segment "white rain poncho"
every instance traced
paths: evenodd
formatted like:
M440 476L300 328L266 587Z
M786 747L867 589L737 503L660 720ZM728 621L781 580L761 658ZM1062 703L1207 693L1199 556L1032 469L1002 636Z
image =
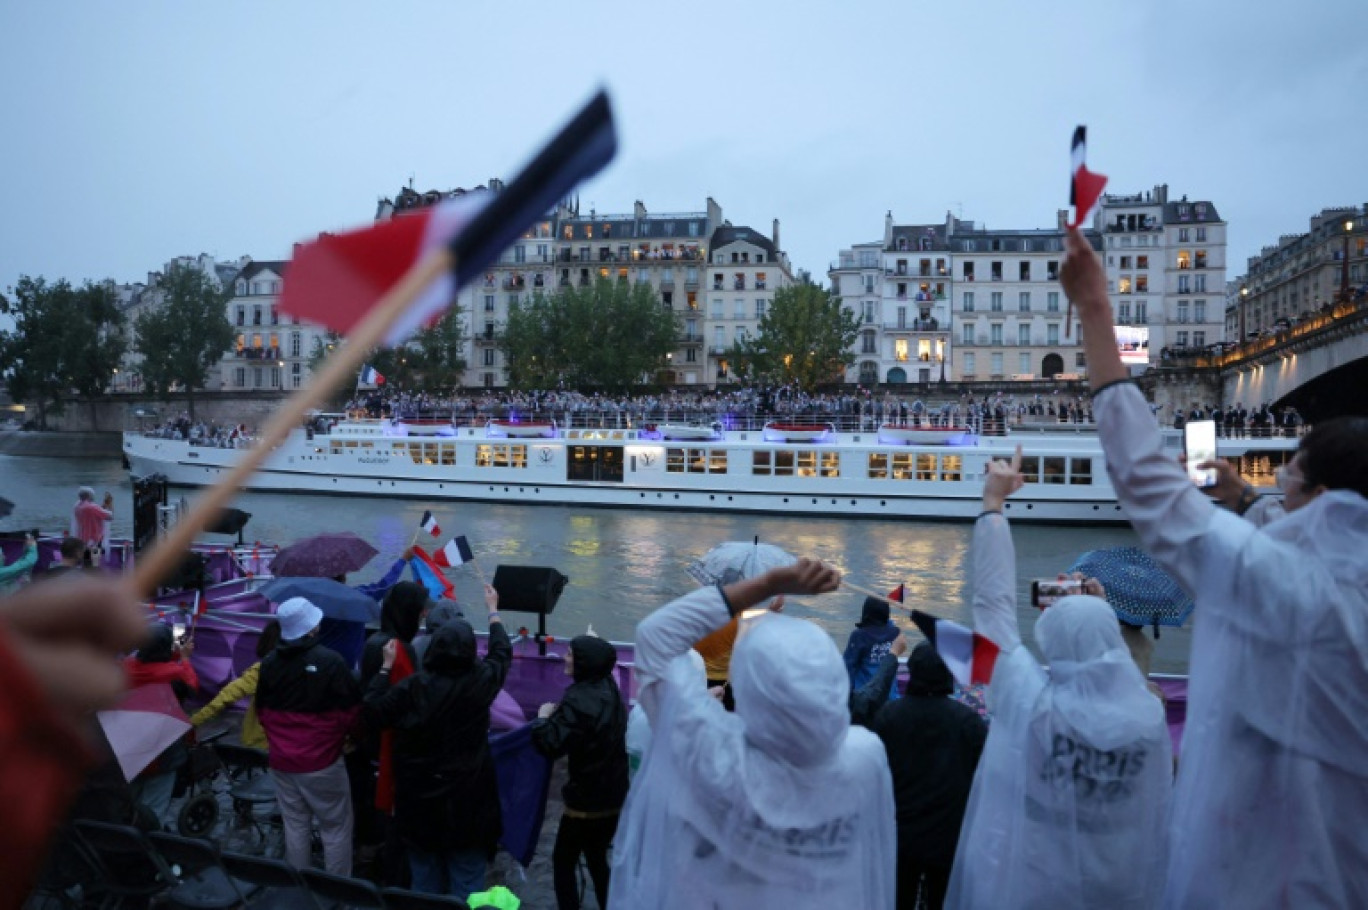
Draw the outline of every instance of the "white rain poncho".
M609 910L728 910L830 910L835 907L892 908L895 894L896 838L891 777L882 743L866 729L849 726L848 676L832 638L810 623L779 615L766 616L739 638L730 664L737 711L731 715L711 696L684 654L701 637L728 622L727 611L716 588L702 588L662 608L638 626L636 655L640 703L650 716L652 738L642 766L633 782L615 838Z
M1146 548L1196 599L1186 724L1173 803L1166 907L1368 907L1368 838L1362 826L1368 815L1368 499L1349 491L1331 491L1261 528L1213 505L1161 449L1142 396L1132 385L1118 385L1096 399L1099 427L1117 494Z
M1156 908L1162 890L1166 818L1172 784L1172 750L1162 703L1149 692L1121 637L1116 614L1102 599L1086 596L1066 597L1044 612L1034 629L1049 669L1048 674L1020 642L1015 615L1014 554L1007 522L999 515L986 515L975 526L975 627L1002 647L987 698L993 719L962 827L946 903L949 908Z

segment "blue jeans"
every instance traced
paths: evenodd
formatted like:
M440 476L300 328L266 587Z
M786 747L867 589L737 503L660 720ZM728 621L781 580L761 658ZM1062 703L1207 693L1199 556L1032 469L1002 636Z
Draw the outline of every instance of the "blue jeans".
M487 864L485 852L480 849L449 850L438 853L422 851L410 846L407 849L411 873L411 889L418 892L454 896L464 900L472 893L484 890Z

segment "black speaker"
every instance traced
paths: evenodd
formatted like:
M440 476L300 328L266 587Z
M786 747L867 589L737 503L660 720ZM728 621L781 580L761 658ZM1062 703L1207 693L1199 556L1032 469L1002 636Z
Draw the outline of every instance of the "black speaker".
M548 615L552 613L568 579L556 569L548 567L498 565L495 571L492 583L499 595L499 609Z

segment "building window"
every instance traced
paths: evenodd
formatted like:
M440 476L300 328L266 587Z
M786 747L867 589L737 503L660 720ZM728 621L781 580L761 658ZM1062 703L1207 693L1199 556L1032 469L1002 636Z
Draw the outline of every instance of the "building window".
M689 363L697 363L697 349L692 347L685 350L685 361Z
M1130 276L1121 276L1118 280L1118 287L1117 289L1119 294L1128 295L1132 293L1132 280Z
M302 355L302 337L300 332L292 332L290 336L290 357L297 358Z
M757 299L755 302L755 318L758 320L763 319L766 314L767 306L767 300L763 299Z
M1147 321L1147 303L1144 301L1137 301L1135 305L1135 312L1136 324L1145 324Z
M990 326L990 343L997 345L1003 344L1003 327L1002 323L992 323Z
M964 354L963 365L963 370L966 375L974 375L976 366L976 353L968 352Z
M485 348L483 352L483 366L493 366L495 363L495 352L493 348Z
M495 310L495 295L484 295L484 312L489 313L493 313Z
M871 331L866 331L862 333L862 353L867 354L872 354L877 353L876 340L875 332Z
M1190 251L1186 250L1179 250L1177 257L1177 268L1184 270L1192 268L1192 260Z
M1126 324L1130 322L1130 306L1129 302L1120 302L1117 307L1117 317L1119 323Z
M1059 342L1059 324L1047 324L1047 344L1052 345L1057 345Z
M1206 341L1206 335L1205 331L1194 331L1193 336L1193 345L1198 348L1205 347Z
M873 324L875 320L875 313L876 305L874 301L863 301L863 320L865 324Z
M1019 292L1019 312L1030 312L1031 308L1031 297L1030 292Z
M1190 241L1190 232L1188 228L1184 227L1179 229L1179 242L1185 243Z
M1021 261L1019 264L1019 281L1030 281L1030 261Z
M993 312L1001 312L1003 309L1003 293L994 291L990 295L990 307Z
M235 383L236 387L241 388L245 387L246 383L246 369L242 367L238 367L235 371Z
M1047 292L1047 312L1059 312L1060 295L1059 292Z
M1199 269L1203 269L1207 267L1207 251L1199 249L1195 251L1195 268Z
M1148 255L1141 255L1136 257L1136 268L1140 270L1148 269Z
M963 277L965 281L974 281L974 261L965 261L963 264Z
M1139 275L1135 277L1135 287L1136 293L1148 293L1148 275Z
M1195 238L1196 242L1206 242L1207 236L1205 227L1198 227L1195 229L1196 233Z
M963 304L962 308L964 312L974 312L974 292L964 292L963 297Z
M735 319L742 320L746 318L746 301L740 297L734 300L734 308L733 315Z
M1194 322L1199 323L1206 323L1206 300L1196 300L1194 303Z
M263 310L261 305L259 304L253 306L253 320L252 324L255 326L259 326L263 324Z
M909 348L907 339L895 339L895 359L901 362L906 362L909 358Z
M1119 257L1119 268L1129 270L1133 266L1131 265L1132 257L1128 255Z
M719 320L723 318L724 300L715 298L710 301L710 317Z
M1029 324L1023 324L1018 326L1018 344L1028 347L1031 343L1031 328Z
M1003 280L1002 261L992 261L990 267L990 276L992 281L999 282ZM998 241L993 241L993 247L996 251Z
M1176 333L1176 341L1177 347L1182 348L1188 347L1188 333L1185 329Z
M1003 375L1003 354L1000 352L994 352L991 356L991 374L999 377Z
M279 324L277 309L273 304L269 309L270 324L274 326Z
M1189 322L1189 302L1185 300L1180 300L1177 305L1176 314L1177 323L1185 323Z
M236 307L236 326L245 326L245 307L241 305Z
M1075 368L1080 370L1086 367L1086 358L1084 353L1080 352L1075 354Z
M966 345L971 345L975 343L975 323L964 323L962 326L962 343Z
M1027 375L1031 373L1031 354L1023 352L1018 355L1019 359L1018 364L1018 374Z

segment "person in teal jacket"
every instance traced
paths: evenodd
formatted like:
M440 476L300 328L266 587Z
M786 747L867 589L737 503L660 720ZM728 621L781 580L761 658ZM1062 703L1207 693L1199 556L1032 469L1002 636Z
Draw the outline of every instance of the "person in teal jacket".
M25 536L25 546L23 554L14 562L0 568L0 596L12 593L21 586L22 579L29 574L37 561L38 551L36 542L31 534ZM0 562L4 557L0 555Z

